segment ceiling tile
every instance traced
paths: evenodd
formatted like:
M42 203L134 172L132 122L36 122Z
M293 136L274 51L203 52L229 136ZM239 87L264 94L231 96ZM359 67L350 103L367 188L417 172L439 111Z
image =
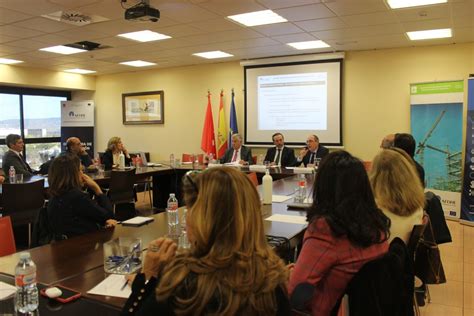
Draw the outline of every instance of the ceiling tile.
M45 34L42 32L18 27L9 25L3 25L5 26L0 26L0 35L4 35L9 36L20 38L26 38L38 36Z
M268 9L267 8L257 3L253 0L211 0L203 3L199 4L200 7L208 10L208 11L216 13L223 16L235 15L238 14L264 10Z
M61 10L61 6L52 3L47 0L0 0L0 8L5 8L21 12L21 13L33 15L38 16L54 12Z
M183 39L195 44L210 43L223 42L242 39L263 37L262 35L250 29L245 29L241 28L243 29L214 33L187 37L183 37Z
M197 28L192 25L187 24L185 25L179 25L164 27L157 25L157 27L152 28L152 30L172 37L175 38L186 36L202 34L206 34L207 32Z
M377 12L373 13L361 14L346 16L341 17L341 20L345 22L348 26L366 26L375 25L390 24L397 23L397 19L395 15L389 11L384 12Z
M300 34L295 34L280 36L275 36L271 38L273 39L280 42L284 44L294 42L307 41L311 41L319 39L310 34L306 33L298 33Z
M413 31L426 30L435 29L448 28L452 27L452 24L450 19L435 19L433 20L414 21L401 23L405 31Z
M119 0L116 1L106 0L95 3L87 5L84 5L77 7L77 10L85 14L94 15L98 15L107 18L111 20L116 19L123 19L125 10L121 5Z
M374 26L351 28L346 29L325 31L317 32L312 32L312 34L322 40L345 40L353 38L361 37L365 37L396 34L404 33L403 28L398 24L391 24L389 25L385 25L382 27Z
M371 13L375 12L384 11L389 11L388 7L385 5L383 0L376 0L378 1L370 0L338 0L325 3L328 8L338 16L343 16L357 14Z
M47 18L37 17L38 18L33 18L12 24L11 25L25 28L32 29L44 32L49 32L54 33L59 31L77 28L77 26L48 19Z
M296 6L306 5L319 3L322 1L318 0L294 0L290 1L286 0L257 0L257 2L261 3L261 4L270 9L278 9L291 7Z
M440 5L436 5L423 7L402 9L398 10L392 10L394 14L398 17L399 21L403 22L412 21L416 21L437 19L446 18L450 18L450 8L447 3Z
M267 36L273 36L289 34L297 33L301 33L303 30L295 25L291 23L287 22L288 23L279 23L267 25L252 27L252 29L258 32Z
M205 31L208 32L224 31L240 29L243 27L238 24L222 18L217 18L217 19L202 21L195 22L192 24L194 28L195 27Z
M332 17L336 15L323 4L315 4L313 5L308 5L289 8L275 10L275 12L290 21L295 21L310 20L314 19Z
M184 23L188 23L196 21L202 21L219 18L219 16L211 12L196 5L186 3L179 1L168 1L156 6L160 11L162 16L168 17L178 22Z
M32 17L32 16L27 14L18 12L13 10L10 10L3 8L0 7L0 25L4 24L8 24L11 23L28 19Z
M332 18L326 18L310 20L295 22L293 23L295 24L304 30L309 32L335 29L339 29L347 27L347 23L346 25L340 18L334 17Z

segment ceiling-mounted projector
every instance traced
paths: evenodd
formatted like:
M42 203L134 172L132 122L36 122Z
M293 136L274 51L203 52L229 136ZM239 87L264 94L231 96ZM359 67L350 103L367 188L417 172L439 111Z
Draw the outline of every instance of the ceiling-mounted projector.
M152 7L146 2L145 1L133 7L132 7L125 10L125 18L126 20L135 21L148 22L146 21L156 22L159 20L160 16L160 12L159 10Z

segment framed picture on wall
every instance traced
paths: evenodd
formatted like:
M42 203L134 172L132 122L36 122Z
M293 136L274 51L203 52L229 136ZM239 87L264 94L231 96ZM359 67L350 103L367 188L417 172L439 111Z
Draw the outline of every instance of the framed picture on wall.
M143 92L122 94L123 124L127 125L140 124L164 124L164 91L153 91L151 92Z

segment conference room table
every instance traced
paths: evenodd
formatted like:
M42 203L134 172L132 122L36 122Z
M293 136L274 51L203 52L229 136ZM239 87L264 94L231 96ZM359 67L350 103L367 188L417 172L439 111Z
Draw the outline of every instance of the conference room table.
M159 213L152 216L154 221L148 224L137 227L132 227L120 225L66 240L35 248L29 250L31 256L37 267L37 278L40 283L53 285L60 284L80 292L86 299L101 303L118 312L125 303L125 299L115 297L94 295L86 293L105 278L103 244L120 237L127 237L140 238L144 248L150 241L168 234L167 213ZM288 241L289 245L282 245L284 253L287 248L288 252L301 242L307 224L264 220L266 236L273 236L282 238ZM281 203L273 203L269 205L262 205L262 215L264 219L276 214L305 216L303 211L287 211L287 203L292 202L292 197L289 200ZM291 196L297 184L297 177L278 180L273 183L273 194ZM14 269L19 259L19 252L11 255L0 258L0 273L14 275ZM308 174L310 184L312 176ZM276 249L279 254L282 249ZM181 213L184 208L179 208Z

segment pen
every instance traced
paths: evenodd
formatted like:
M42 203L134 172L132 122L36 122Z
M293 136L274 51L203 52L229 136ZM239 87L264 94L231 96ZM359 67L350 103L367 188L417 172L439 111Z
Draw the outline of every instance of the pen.
M128 285L128 281L127 279L123 285L120 290L123 291L126 287Z

